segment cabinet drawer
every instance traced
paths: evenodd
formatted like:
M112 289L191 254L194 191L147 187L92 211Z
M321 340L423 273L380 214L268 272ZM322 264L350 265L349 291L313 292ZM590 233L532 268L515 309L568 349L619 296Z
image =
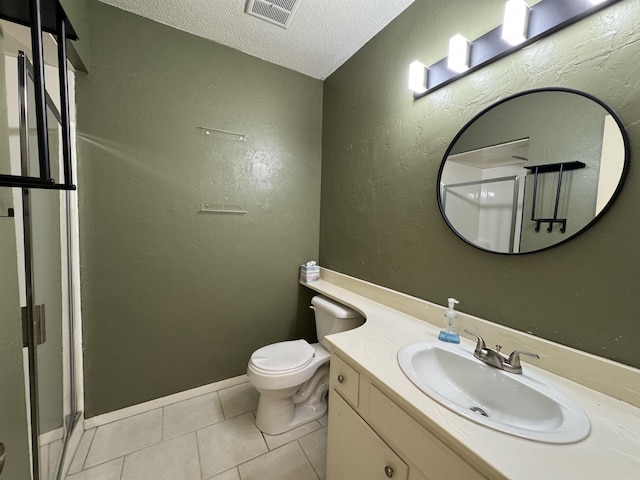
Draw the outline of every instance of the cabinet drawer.
M402 453L406 460L413 463L429 478L440 480L480 480L486 478L473 468L464 460L447 447L373 385L370 389L369 407L370 411L370 424L393 448Z
M330 385L345 399L354 407L358 407L359 397L359 372L354 369L338 356L333 354L330 360L330 372L331 376Z
M408 467L392 450L358 415L335 390L330 389L329 425L327 451L327 480L408 480Z

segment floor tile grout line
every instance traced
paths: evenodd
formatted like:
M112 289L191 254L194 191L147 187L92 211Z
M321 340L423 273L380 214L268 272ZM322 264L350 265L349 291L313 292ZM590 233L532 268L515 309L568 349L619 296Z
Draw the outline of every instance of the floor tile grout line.
M222 420L213 423L219 423L225 420L227 420L226 419L223 406L222 401L218 392L218 391L215 392L215 397L217 401L217 406L219 406L220 410L220 411L222 414Z
M320 477L313 464L299 440L303 437L301 437L295 440L304 457L307 461L313 472L317 478L317 480L320 480ZM309 433L313 433L318 430L314 430L314 432Z
M186 432L166 440L163 440L159 442L136 449L119 456L111 458L88 467L85 466L89 451L93 445L97 431L99 427L95 427L96 432L94 432L89 449L87 451L87 455L80 471L84 471L107 463L116 459L123 458L123 463L125 457L132 454L140 452L149 448L152 448L162 444L191 434L195 435L198 448L198 456L200 465L201 467L200 450L200 443L198 439L198 434L200 431L228 420L222 420L213 424L207 425L190 432ZM267 450L266 454L270 451L267 443L263 436L263 441ZM237 418L240 415L230 418L229 420ZM241 415L245 415L251 412L246 412ZM201 476L204 475L201 468Z
M201 429L194 432L196 437L196 444L198 456L198 460L200 472L200 476L201 480L205 479L205 476L202 464L201 447L200 441L198 433Z
M288 443L279 446L276 448L272 450L268 450L250 459L244 461L238 464L237 467L241 466L254 460L264 456L274 451L287 445L288 445Z
M238 471L238 475L240 476L240 480L242 480L242 478L239 467L246 464L258 459L275 451L295 442L297 443L297 438L291 441L284 444L280 445L272 450L268 450L265 452L252 458L246 460L236 465L235 467ZM213 476L215 476L230 470L230 469L218 473ZM313 469L313 465L309 462L315 474L318 476L314 469ZM304 455L304 449L298 444L299 448L302 450ZM307 458L305 453L305 458Z
M224 419L227 420L227 414L224 407L222 400L219 395L218 392L216 392L223 416Z
M160 441L145 446L131 451L104 461L98 463L87 468L86 468L86 457L85 459L85 463L83 466L83 470L107 463L109 461L122 457L124 458L127 455L138 452L151 447L159 445L163 443L162 436L162 411L161 414L161 430ZM123 421L131 418L149 413L153 411L159 410L163 407L159 407L148 412L144 412L127 418L128 419L123 419ZM87 453L87 458L92 447L98 432L97 431L100 427L95 427L96 431L92 439L92 444L89 449ZM115 423L114 421L110 423Z
M120 480L122 480L123 474L124 474L124 470L125 456L123 456L120 470Z
M185 435L189 433L194 433L220 423L231 419L225 419L223 414L223 418L208 424L199 426L195 429L188 432L184 432L178 435L170 437L164 437L164 429L163 432L163 438L164 438L163 442L166 441L172 440L181 436ZM235 418L238 416L245 414L249 412L245 412L241 414L230 418ZM220 411L222 411L222 407L220 401L218 404L220 407ZM214 416L209 416L206 418L211 418ZM187 401L191 399L189 399L182 401ZM217 393L216 391L212 393ZM180 401L176 403L181 403ZM164 416L163 418L163 423L164 421ZM163 424L163 428L164 428L164 422ZM205 394L208 395L210 394Z
M108 463L122 458L123 459L127 454L119 456L115 457L114 457L91 466L84 468L78 472L77 472L72 475L75 475L81 472L84 472L97 467L104 465ZM133 453L135 452L130 452Z
M316 428L297 437L293 438L287 442L280 444L273 448L270 447L268 442L263 432L261 432L269 450L273 450L279 447L300 439L315 432L324 428L318 420L317 420L301 425L279 435L283 435L285 434L297 430L295 429L303 428L308 425L316 424Z
M166 441L167 440L165 437L165 410L166 406L164 406L162 407L161 418L161 443Z
M234 468L240 480L242 480L242 476L240 472L239 466L261 457L267 454L292 443L296 442L298 447L302 452L306 460L311 467L314 474L319 480L321 478L317 470L311 461L307 453L300 442L300 440L306 436L317 432L324 427L318 423L319 427L310 432L309 432L302 436L291 440L273 449L270 449L262 432L261 435L265 444L267 451L253 458L240 463L224 471L229 471ZM171 440L189 435L194 435L196 442L198 459L200 470L200 475L201 479L205 479L202 469L201 452L198 432L207 427L202 428L173 438ZM121 480L124 473L124 463L127 456L135 453L158 445L157 443L137 450L115 458L108 461L112 461L118 458L122 458L120 480ZM92 445L95 437L95 432L91 442ZM225 472L218 472L214 477L218 475ZM164 441L159 443L165 443Z
M198 462L201 480L204 480L204 474L202 462L202 451L200 443L201 431L212 426L251 413L255 422L255 410L251 410L231 416L229 411L225 412L220 394L221 391L239 387L241 384L225 388L161 406L100 425L83 432L83 434L92 430L91 438L79 466L81 468L78 473L103 465L109 462L120 460L120 480L122 480L125 471L124 466L128 456L189 435L193 435L196 442ZM108 459L90 466L86 465L90 455L96 446L96 439L98 435L98 430L102 431L101 427L124 421L155 411L159 410L161 432L160 439L149 445L131 451L119 456ZM171 438L167 437L167 408L198 398L209 396L216 402L216 407L222 413L221 418L206 425L201 425L194 429ZM253 458L232 467L236 472L239 478L243 478L238 467L245 463L298 440L295 438L272 449L261 431L265 452ZM323 427L316 421L315 429L307 433L308 434ZM206 417L212 419L216 417L212 415ZM303 449L304 456L308 459Z
M250 383L248 382L244 382L228 387L223 388L191 397L169 403L166 405L161 405L153 408L129 415L125 417L109 421L93 427L91 428L95 429L121 421L156 410L163 409L167 407L171 406L194 399L202 397L208 395L215 394L218 398L224 417L224 409L222 409L222 405L218 393L223 390L226 390L243 385ZM128 406L123 408L129 408ZM111 411L106 413L112 413Z
M87 468L84 468L77 473L91 469L121 458L123 459L123 463L127 456L137 453L141 452L150 448L156 447L166 442L162 441L157 443L133 450L122 455L108 459L97 464L91 466ZM196 434L193 430L192 432L188 432L170 439L167 442L176 440L182 437L185 437L189 435ZM196 443L197 441L197 435L196 437Z
M90 452L94 442L97 431L99 427L96 427L93 431L93 432L90 443L83 460L81 466L81 470L79 471L83 471L85 468L87 459L89 456L89 452Z
M320 476L313 463L309 457L306 451L300 442L300 438L299 438L295 440L298 444L298 445L311 467L315 474L318 479L319 480L320 480ZM315 430L309 434L314 433L318 430Z
M211 480L218 476L229 472L233 470L235 470L237 475L240 480L242 480L242 477L239 471L238 466L233 466L224 471L214 474L211 476L206 478L202 477L202 480Z

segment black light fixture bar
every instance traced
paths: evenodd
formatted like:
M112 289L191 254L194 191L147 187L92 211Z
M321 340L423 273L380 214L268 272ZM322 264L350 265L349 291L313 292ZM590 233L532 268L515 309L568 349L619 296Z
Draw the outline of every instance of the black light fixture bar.
M414 99L420 98L460 78L539 40L600 10L619 1L620 0L605 0L595 6L590 0L542 0L529 9L528 33L526 41L514 46L502 39L502 24L477 39L472 41L470 46L469 69L461 73L450 70L447 65L448 61L447 57L428 67L427 90L422 93L414 93Z

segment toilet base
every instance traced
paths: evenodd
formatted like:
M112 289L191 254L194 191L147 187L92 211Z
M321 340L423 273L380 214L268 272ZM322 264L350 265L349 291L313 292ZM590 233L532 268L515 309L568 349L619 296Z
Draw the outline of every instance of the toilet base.
M264 415L260 416L258 411L256 418L256 425L261 432L270 435L278 435L284 433L297 427L316 420L320 418L326 414L328 409L326 401L318 406L302 406L295 408L294 418L286 423L282 423L277 417ZM263 410L263 412L268 410Z
M261 390L260 394L256 418L256 426L264 433L271 435L278 435L320 418L326 414L328 408L326 399L329 386L329 365L322 365L311 379L304 383L293 396L285 398L279 398L269 395L269 391Z

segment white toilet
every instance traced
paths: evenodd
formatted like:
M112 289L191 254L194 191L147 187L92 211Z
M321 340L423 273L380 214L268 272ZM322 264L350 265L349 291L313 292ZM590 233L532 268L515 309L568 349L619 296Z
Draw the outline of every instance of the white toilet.
M268 345L257 350L252 354L247 371L248 380L260 393L256 419L256 425L262 432L272 435L280 434L321 417L327 412L327 401L326 396L329 385L329 353L330 347L324 336L356 328L364 323L364 318L355 311L322 296L314 296L311 301L315 316L316 330L319 343L310 344L304 340L285 341Z

